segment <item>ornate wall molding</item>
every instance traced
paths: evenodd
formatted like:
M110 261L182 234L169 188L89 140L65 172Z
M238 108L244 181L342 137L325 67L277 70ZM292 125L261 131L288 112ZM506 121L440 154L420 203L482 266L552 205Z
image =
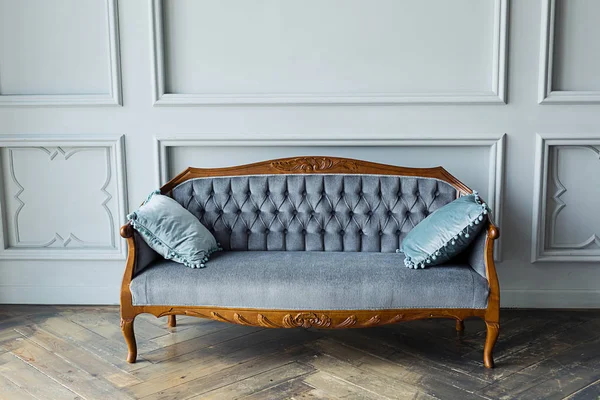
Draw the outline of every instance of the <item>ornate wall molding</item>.
M508 0L493 0L493 22L492 71L489 90L471 93L457 92L423 93L334 93L312 94L288 93L246 93L216 94L185 94L167 93L165 87L165 42L163 32L163 0L152 0L150 18L152 59L153 93L153 101L156 106L171 105L242 104L384 104L474 104L482 103L495 104L506 104L506 49L508 26Z
M479 147L489 148L488 181L488 203L493 210L495 223L501 227L504 178L505 148L505 134L493 135L482 135L470 137L427 136L422 135L418 136L399 138L395 136L376 136L366 139L334 138L325 140L321 137L299 136L289 136L285 139L273 139L267 136L252 135L253 139L247 139L248 135L217 135L204 134L200 135L155 137L155 144L156 187L160 187L170 179L169 162L169 148L178 147L259 147L263 146L276 147L382 147ZM501 260L501 238L495 245L495 260ZM323 168L329 167L329 163L323 161L316 163ZM296 168L295 164L285 168ZM305 165L302 161L297 165ZM321 157L309 157L320 159ZM353 172L349 168L348 173Z
M574 103L600 103L600 91L557 91L552 89L554 74L553 76L554 54L555 31L556 11L556 0L542 0L541 26L538 89L538 103L542 104L553 103L557 104Z
M106 12L105 16L108 29L108 34L107 41L108 51L107 70L109 74L109 94L39 94L17 95L4 95L0 94L0 106L75 106L79 105L104 106L122 106L120 54L117 0L103 0L106 5Z
M124 221L126 201L123 136L76 136L20 135L0 137L0 148L5 148L7 157L2 163L8 167L0 186L2 196L6 199L11 198L16 206L11 207L4 200L0 206L1 226L0 259L124 259L126 251L123 241L118 237L118 228ZM104 228L108 235L101 241L90 241L82 239L78 231L62 231L58 228L43 227L54 234L44 240L28 240L22 236L20 216L27 205L25 195L39 192L38 187L31 187L25 182L21 181L15 169L15 155L18 151L33 151L45 152L51 164L57 160L70 161L74 155L83 152L99 152L104 161L105 176L95 190L99 195L97 204L89 204L89 208L99 206L106 217L107 224ZM44 170L36 171L40 178L50 182L54 179L63 180L68 178L63 176L44 176ZM77 194L78 182L72 182L74 193L62 193L66 199ZM30 212L46 212L33 204ZM86 176L86 171L80 171L81 176ZM96 169L98 165L94 163L91 167ZM8 184L15 189L9 191Z
M600 134L538 134L536 142L536 159L534 185L534 192L532 238L532 262L545 261L595 262L600 261L600 238L597 232L592 232L587 240L576 243L559 243L556 238L557 218L567 205L561 198L568 190L559 177L558 162L561 147L567 147L581 148L592 152L599 161L598 167L600 172ZM553 193L550 189L550 184L556 188ZM553 207L547 200L552 199Z

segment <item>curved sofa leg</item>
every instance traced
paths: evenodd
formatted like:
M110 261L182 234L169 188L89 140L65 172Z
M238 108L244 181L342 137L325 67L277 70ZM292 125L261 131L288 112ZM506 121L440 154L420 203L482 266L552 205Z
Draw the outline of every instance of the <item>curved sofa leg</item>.
M495 322L491 322L485 321L487 329L487 333L485 345L484 350L484 364L486 368L494 368L493 354L493 349L498 337L499 333L499 324Z
M168 326L174 328L172 327L176 327L176 315L169 315L168 318Z
M134 321L135 317L131 318L123 318L122 316L120 325L128 348L127 363L135 363L137 356L137 346L134 331Z
M464 332L464 321L459 319L457 319L456 322L456 331L461 334Z

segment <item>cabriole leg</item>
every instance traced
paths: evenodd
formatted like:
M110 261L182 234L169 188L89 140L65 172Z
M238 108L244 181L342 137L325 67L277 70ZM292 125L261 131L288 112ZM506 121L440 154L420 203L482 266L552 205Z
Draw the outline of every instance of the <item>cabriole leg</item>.
M128 348L127 363L135 363L137 356L137 346L134 333L134 318L123 318L122 316L120 325Z
M176 327L176 316L174 315L169 315L168 318L168 326L171 327Z
M464 321L462 320L456 320L456 331L459 333L463 333L464 331Z
M491 322L485 321L487 329L487 333L485 345L484 350L484 364L486 368L494 368L493 354L493 349L498 337L499 333L499 324L495 322Z

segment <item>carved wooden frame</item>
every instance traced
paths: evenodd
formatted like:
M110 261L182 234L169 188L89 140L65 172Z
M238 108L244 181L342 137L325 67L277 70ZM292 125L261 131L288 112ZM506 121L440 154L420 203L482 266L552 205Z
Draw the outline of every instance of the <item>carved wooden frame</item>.
M469 317L478 317L484 319L487 327L487 335L484 350L484 363L487 368L494 368L492 350L497 339L499 330L499 310L500 290L493 257L494 242L499 236L499 230L489 218L484 254L487 278L490 290L487 309L397 309L375 310L285 310L191 306L133 305L130 284L133 277L136 254L136 249L132 225L126 224L121 229L121 236L128 240L128 256L121 288L121 328L128 346L127 362L134 363L137 357L137 349L133 326L135 317L142 313L149 313L158 317L169 316L169 326L174 327L176 323L175 315L188 315L244 325L268 328L291 328L295 327L336 329L369 327L411 320L430 318L450 318L456 320L456 328L460 333L464 329L463 320ZM266 161L246 165L212 169L188 168L167 183L160 189L162 194L170 194L173 188L190 179L205 177L234 176L272 174L341 174L345 173L410 176L438 179L448 183L458 190L459 194L469 194L473 191L441 167L427 168L407 168L344 158L311 156L286 158Z

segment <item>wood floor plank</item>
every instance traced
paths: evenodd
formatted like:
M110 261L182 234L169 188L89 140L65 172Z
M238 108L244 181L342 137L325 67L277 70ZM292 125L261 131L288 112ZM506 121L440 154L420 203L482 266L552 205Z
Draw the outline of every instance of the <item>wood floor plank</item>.
M101 377L94 376L63 359L59 357L55 354L39 346L28 339L21 340L21 346L11 351L19 359L38 370L57 382L83 397L90 399L100 399L108 397L112 399L131 399L133 398L115 389L115 387Z
M598 380L572 394L564 399L571 400L577 400L600 399L600 380Z
M201 335L189 340L165 347L160 347L158 344L156 349L145 353L138 345L138 351L143 357L143 358L152 362L164 362L168 360L197 350L200 348L211 346L253 333L262 330L263 328L252 327L236 325L230 325L228 328L216 331L205 335Z
M48 399L66 399L81 400L83 397L43 373L34 367L11 354L7 353L0 357L4 362L0 366L0 375L12 382L34 397L41 400Z
M4 376L0 374L0 399L11 400L34 400L36 399L33 395L29 393L24 389L20 387Z
M166 318L158 319L151 315L141 315L136 318L136 333L138 344L138 364L128 364L125 360L127 349L120 331L118 307L38 306L0 306L0 399L116 399L123 398L176 399L202 398L295 399L384 399L388 398L439 399L596 399L600 394L600 311L506 310L501 311L501 334L494 352L497 368L491 371L482 367L482 350L485 339L484 323L476 319L466 321L466 331L461 336L455 333L453 320L431 320L402 323L390 326L356 330L272 329L251 328L185 316L177 317L177 328L168 328Z
M122 333L120 327L120 316L118 310L106 312L90 312L86 310L85 312L76 312L61 313L71 321L84 327L108 339L115 340L122 340ZM150 323L146 319L140 318L136 318L134 324L134 328L136 332L136 338L142 342L168 334L166 327L160 327Z
M316 396L314 394L309 396L308 393L316 389L302 381L303 377L300 378L292 379L250 394L240 397L240 399L249 400L271 400L290 399L309 398L313 399L318 398L325 398Z
M144 380L143 383L130 387L129 391L135 396L142 397L185 383L260 357L266 354L278 354L283 352L287 349L304 343L318 336L313 333L301 330L290 331L285 337L280 337L275 330L263 330L263 331L214 346L207 347L186 355L186 360L182 361L175 359L170 362L157 364L134 372L136 376ZM152 379L159 376L160 380ZM194 356L188 358L189 354Z
M282 366L233 383L203 394L190 398L195 400L202 399L212 400L227 399L238 399L244 396L258 392L288 381L292 379L301 377L309 374L315 371L315 369L303 364L292 362Z
M388 376L374 373L354 367L349 363L338 359L330 355L319 352L317 356L307 359L299 360L311 366L317 370L325 372L339 379L361 388L369 392L378 394L383 398L412 399L421 391L417 388L400 380Z
M87 329L61 316L35 321L42 329L77 345L116 366L127 371L131 371L142 368L148 364L144 359L142 355L138 355L138 363L134 364L126 363L127 347L123 339L119 340L110 340ZM138 348L149 351L156 348L151 342L138 343Z
M161 347L165 347L180 343L220 331L226 329L231 328L231 324L212 320L202 320L198 318L198 320L195 326L189 326L185 329L181 330L178 324L176 328L167 330L164 334L151 340L152 342Z
M230 384L279 367L294 361L298 357L302 355L306 355L306 349L302 346L297 346L293 348L277 354L268 354L236 365L228 368L222 369L197 379L172 387L167 391L161 391L142 398L156 400L184 400L219 388Z
M520 396L536 399L561 399L593 383L600 378L600 338L594 341L582 343L571 347L551 357L541 361L483 389L482 393L493 398L508 398Z
M44 330L35 325L16 328L17 331L22 334L28 339L38 345L62 358L68 362L87 372L93 376L98 376L102 377L117 387L124 387L143 382L130 373L119 368L95 355Z
M462 389L456 386L465 382L458 379L447 379L441 370L434 369L430 366L424 368L412 362L410 366L400 365L388 358L383 358L340 343L330 338L325 338L308 345L321 353L329 355L346 362L359 369L377 375L382 375L403 383L411 388L416 392L422 393L439 398L459 398L465 400L481 400L483 396L473 393L473 389ZM473 387L468 379L469 387Z
M392 399L395 397L384 397L377 393L369 391L364 388L352 384L335 376L323 371L318 372L310 375L304 379L307 384L314 387L322 394L322 398L329 399L342 399L365 400L383 400ZM311 397L311 392L308 392L307 397Z

